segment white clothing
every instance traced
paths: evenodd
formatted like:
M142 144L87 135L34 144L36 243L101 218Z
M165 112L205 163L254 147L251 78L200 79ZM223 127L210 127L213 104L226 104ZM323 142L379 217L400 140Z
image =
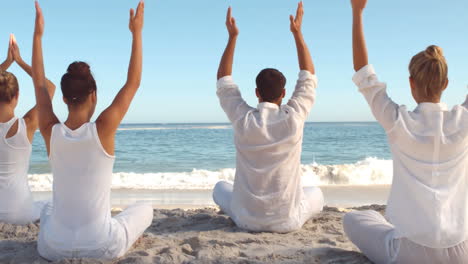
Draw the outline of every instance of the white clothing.
M15 224L25 224L36 221L39 217L41 211L44 204L42 202L34 203L28 183L28 172L30 159L32 148L27 135L27 128L24 119L19 119L15 117L8 122L4 123L0 123L0 221ZM17 133L10 138L6 138L7 134L16 122L18 125Z
M323 194L320 188L316 187L304 187L303 190L304 195L300 205L300 210L301 214L300 219L300 224L302 227L303 224L314 216L322 211L324 204L324 199ZM233 185L227 182L221 181L215 185L213 192L213 200L220 208L224 213L234 219L234 214L232 213L231 206L232 199L233 193Z
M93 256L93 252L108 248L118 243L115 236L122 228L131 233L127 236L132 237L136 234L141 234L149 226L152 216L152 206L140 207L142 211L135 210L136 214L130 217L138 217L142 215L148 215L139 224L138 228L129 230L115 219L111 218L110 195L114 157L107 154L101 144L95 123L87 123L75 130L71 130L63 124L56 124L52 129L50 145L50 154L49 158L54 179L53 184L53 205L50 213L41 215L41 239L38 246L39 253L46 258L49 251L61 252L62 256L73 257L67 253L72 252L81 256ZM45 248L52 249L41 252ZM150 218L149 224L145 219Z
M292 97L286 105L279 106L275 104L266 102L258 104L257 108L250 107L242 98L238 87L233 81L232 76L226 76L217 81L217 93L222 107L233 125L237 156L233 195L231 204L232 218L237 225L248 230L261 231L287 232L300 229L303 223L303 219L300 205L303 198L303 193L301 180L302 172L300 165L304 124L307 116L315 101L316 76L306 71L300 71L299 79Z
M388 223L384 217L379 213L375 211L353 211L345 215L343 221L344 231L351 241L372 261L377 264L395 263L410 264L416 263L435 264L442 264L446 263L455 264L462 264L468 262L468 240L450 248L433 248L427 247L417 244L406 238L397 238L396 230L392 224Z
M368 102L376 119L386 131L393 159L393 180L386 215L390 222L395 226L397 237L405 237L416 243L427 247L438 248L449 248L468 240L468 100L464 105L459 105L448 111L444 103L422 103L413 111L408 111L405 106L399 106L390 99L386 92L386 84L379 81L372 66L368 65L355 74L353 79Z
M146 228L151 225L153 214L151 205L141 203L141 204L138 203L130 206L116 216L111 219L111 231L109 235L109 241L113 241L106 246L105 246L91 250L83 250L63 249L59 250L49 246L45 240L44 242L44 232L39 232L38 243L38 251L41 256L49 260L56 261L63 259L72 258L114 259L123 256L143 233ZM53 210L52 204L49 204L43 211L41 218L41 225L48 223Z

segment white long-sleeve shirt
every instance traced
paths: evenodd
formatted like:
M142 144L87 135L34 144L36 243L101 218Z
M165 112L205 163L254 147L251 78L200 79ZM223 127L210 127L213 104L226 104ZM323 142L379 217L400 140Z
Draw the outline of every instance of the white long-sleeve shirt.
M414 111L408 111L405 106L398 106L388 96L386 90L386 84L379 81L372 66L368 65L355 74L353 79L369 104L376 119L386 131L393 158L393 181L386 211L387 218L395 227L398 237L405 237L420 245L435 248L448 248L468 240L468 95L464 105L458 105L449 111L444 103L420 103Z
M286 105L279 106L275 104L266 102L258 104L257 108L250 107L242 98L238 87L233 81L231 76L227 76L220 79L217 84L217 93L222 107L233 125L237 154L236 171L231 209L234 215L233 219L238 226L251 230L265 231L286 232L298 229L302 226L301 211L300 204L303 194L301 179L302 172L300 166L304 124L307 116L315 101L315 90L318 78L307 71L300 71L299 79L292 97Z

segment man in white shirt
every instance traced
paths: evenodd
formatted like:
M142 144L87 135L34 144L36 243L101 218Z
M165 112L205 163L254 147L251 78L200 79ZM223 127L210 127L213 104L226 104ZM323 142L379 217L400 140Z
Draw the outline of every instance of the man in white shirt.
M376 119L386 131L393 159L393 180L386 210L386 218L374 211L356 211L346 214L343 220L344 230L352 242L370 259L376 263L468 263L468 101L449 110L445 104L440 102L441 97L448 84L448 67L442 49L436 46L431 46L414 56L409 67L411 92L418 105L414 111L408 111L405 106L399 106L390 99L386 91L386 84L379 81L373 66L368 64L368 56L364 37L362 17L367 0L352 0L353 12L353 43L355 75L353 79L368 103Z
M285 92L286 80L282 73L274 69L264 69L257 77L257 85L256 94L259 100L258 108L250 107L242 98L238 87L231 78L234 51L238 33L235 20L231 15L231 8L228 9L226 25L229 33L229 41L221 61L218 73L217 93L222 107L233 125L237 157L237 163L234 185L220 181L214 188L213 199L225 213L229 215L238 226L245 229L255 231L288 232L300 229L307 220L322 210L324 202L321 189L313 187L303 189L301 181L302 171L300 166L304 124L315 99L315 91L317 80L311 57L301 32L303 10L302 1L298 7L296 17L291 16L291 30L295 38L301 71L293 96L286 105L281 105Z

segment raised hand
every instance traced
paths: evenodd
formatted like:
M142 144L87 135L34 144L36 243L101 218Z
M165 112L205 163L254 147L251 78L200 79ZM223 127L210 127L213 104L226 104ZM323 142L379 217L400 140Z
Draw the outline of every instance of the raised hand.
M13 39L12 48L12 55L14 60L19 63L23 61L21 56L19 48L15 39Z
M130 30L133 34L142 32L144 21L144 2L145 1L141 0L138 5L136 11L136 15L134 9L130 9L130 15L129 28Z
M290 28L292 33L295 34L301 33L302 21L304 12L303 5L303 1L299 2L295 17L292 15L290 15Z
M366 6L367 2L367 0L351 0L351 2L353 10L360 11L364 10Z
M239 31L237 27L235 18L233 17L232 16L232 9L233 8L229 7L227 13L226 21L226 25L230 38L237 37L239 33Z
M34 34L35 36L42 37L42 36L44 32L44 19L43 15L42 10L38 2L39 1L35 1L36 14L35 25L35 29Z
M11 63L14 62L13 46L14 44L14 37L12 33L10 36L8 52L6 61Z

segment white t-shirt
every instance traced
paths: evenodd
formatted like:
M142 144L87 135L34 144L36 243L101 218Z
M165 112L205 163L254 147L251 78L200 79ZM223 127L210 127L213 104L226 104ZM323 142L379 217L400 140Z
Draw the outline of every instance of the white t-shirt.
M217 93L222 107L233 125L237 158L233 195L231 206L234 220L238 226L251 230L283 232L288 232L300 228L302 224L300 204L303 194L301 181L302 171L300 166L304 124L307 116L315 101L316 76L306 71L301 71L293 96L286 105L279 106L268 102L260 103L257 108L250 107L242 98L238 87L233 81L231 76L227 76L220 79L217 84Z
M397 232L397 237L405 237L418 244L434 248L448 248L468 240L468 98L463 105L458 105L449 111L444 103L420 103L414 111L408 111L405 106L398 106L388 96L386 90L386 84L379 81L372 66L368 65L355 74L353 79L368 102L375 117L386 131L393 158L393 181L386 214L389 221L394 225Z

